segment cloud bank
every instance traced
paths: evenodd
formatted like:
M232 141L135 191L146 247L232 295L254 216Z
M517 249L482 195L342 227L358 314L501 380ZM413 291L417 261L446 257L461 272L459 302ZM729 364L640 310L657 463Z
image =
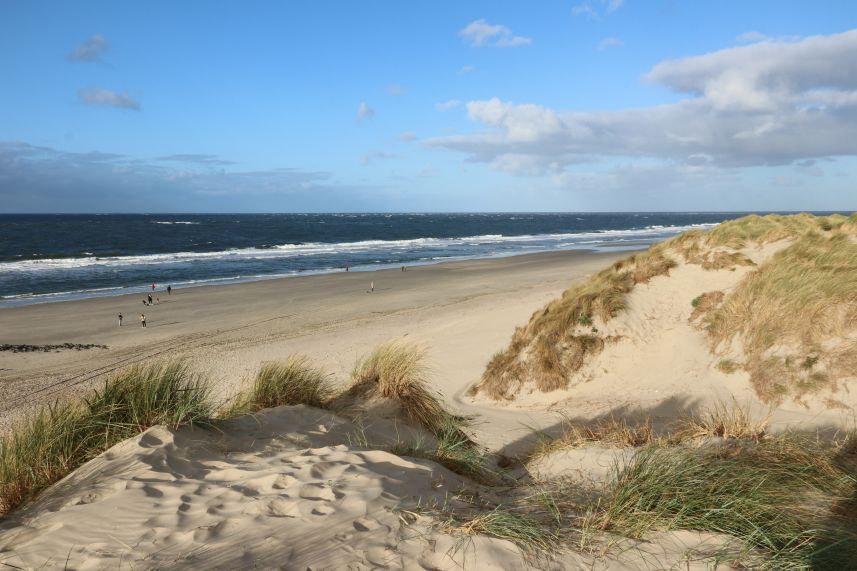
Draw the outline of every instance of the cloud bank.
M488 163L495 168L519 174L541 174L561 171L571 165L595 161L601 156L652 158L690 166L736 167L789 164L808 159L857 155L857 29L840 34L810 37L795 42L768 41L660 63L644 76L645 80L686 96L678 102L651 107L609 111L559 111L536 104L518 104L494 98L467 102L467 117L484 127L480 133L431 138L427 144L465 153L471 161Z
M331 199L330 194L337 193L340 199L355 188L334 183L329 172L282 168L259 170L227 170L223 167L234 163L206 154L176 154L149 161L119 154L98 152L76 153L20 142L0 142L0 201L9 211L92 212L162 211L166 210L205 211L227 208L233 211L258 210L258 200L267 205L274 204L286 209L318 208Z

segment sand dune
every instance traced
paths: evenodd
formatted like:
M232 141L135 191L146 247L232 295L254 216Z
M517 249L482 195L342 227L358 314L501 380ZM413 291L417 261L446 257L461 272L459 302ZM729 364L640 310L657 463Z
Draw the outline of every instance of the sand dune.
M553 560L528 560L512 542L489 537L450 535L431 516L405 517L421 506L450 501L454 491L471 484L436 463L348 445L359 437L381 445L408 437L409 428L383 420L364 427L321 410L301 406L277 408L229 422L216 430L185 428L175 431L157 427L112 448L45 492L38 500L0 524L0 563L21 568L114 569L120 568L219 569L496 569L634 569L667 568L680 563L682 569L711 569L709 557L729 543L724 538L708 534L661 534L644 543L631 542L606 558L561 551Z

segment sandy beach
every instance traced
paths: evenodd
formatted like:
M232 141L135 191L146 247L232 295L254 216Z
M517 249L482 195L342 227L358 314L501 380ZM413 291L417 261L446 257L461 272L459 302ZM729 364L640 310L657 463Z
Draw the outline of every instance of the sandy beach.
M41 345L71 343L108 345L108 349L68 350L49 352L0 353L0 403L4 424L24 409L96 387L108 373L129 364L161 357L186 357L194 369L217 382L220 399L232 394L264 361L280 359L294 353L304 353L332 373L339 382L345 382L356 359L382 341L402 336L426 345L436 388L467 414L476 414L482 423L476 426L488 446L504 446L515 439L507 430L491 430L492 419L526 430L522 423L544 423L544 412L533 418L520 412L492 407L478 408L461 398L472 383L477 381L490 357L507 343L512 331L536 310L576 281L628 254L573 251L457 262L372 272L353 272L174 290L169 296L159 288L160 303L145 308L139 294L0 309L0 343ZM143 330L138 319L142 311L147 316L147 328ZM116 315L124 314L124 324L120 329ZM374 281L375 292L366 292Z

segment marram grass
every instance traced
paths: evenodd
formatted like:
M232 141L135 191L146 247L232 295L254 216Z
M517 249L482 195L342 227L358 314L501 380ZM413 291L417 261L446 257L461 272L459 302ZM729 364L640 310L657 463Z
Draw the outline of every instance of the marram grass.
M346 394L364 399L380 398L392 400L399 405L403 414L413 422L437 436L453 432L461 439L470 440L460 427L464 420L455 416L446 409L440 395L429 388L428 376L423 347L398 339L394 339L378 346L371 352L357 361L352 373L352 385Z
M306 405L325 409L336 392L329 374L322 369L313 365L307 357L300 355L292 355L284 361L269 362L263 363L250 388L239 394L235 399L231 407L223 416L232 417L240 414L251 413L262 409L288 405Z
M55 403L38 411L18 425L7 435L0 438L0 515L25 502L81 465L112 446L155 425L179 426L184 424L209 422L212 413L207 385L189 371L185 363L174 361L132 367L109 377L103 388L82 402Z
M754 443L742 442L693 447L653 444L641 450L626 467L619 469L610 491L598 507L591 523L600 528L631 537L641 537L658 530L693 530L731 535L765 554L764 567L770 569L845 569L857 559L857 534L854 503L855 485L854 474L840 466L831 450L822 449L817 443L787 435Z

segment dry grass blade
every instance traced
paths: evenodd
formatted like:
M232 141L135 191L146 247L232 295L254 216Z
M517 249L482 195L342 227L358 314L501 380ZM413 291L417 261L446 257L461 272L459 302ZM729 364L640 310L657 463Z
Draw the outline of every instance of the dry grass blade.
M274 362L264 363L259 371L249 392L238 396L235 406L224 416L228 417L243 413L281 406L302 404L315 407L325 408L335 393L330 377L325 371L312 365L306 356L294 355L282 362Z
M528 325L515 331L509 347L493 356L479 383L471 389L471 394L483 393L494 399L511 399L524 383L531 381L538 390L546 392L567 387L572 374L580 369L587 359L601 351L606 340L596 332L595 321L606 322L625 309L626 297L637 284L646 283L655 277L666 274L676 265L663 246L654 246L649 250L619 261L580 284L566 290L559 299L553 301L532 316Z
M561 436L554 438L546 438L541 441L531 456L531 460L560 450L582 446L591 442L610 447L638 447L651 443L655 438L655 433L650 418L632 424L623 418L611 417L590 423L576 422L567 421L563 423Z
M675 435L678 438L693 438L716 437L732 439L759 441L765 437L771 414L770 410L763 417L754 417L748 407L743 407L733 400L730 404L719 400L711 407L701 413L696 414L682 422Z
M743 342L746 368L750 374L753 385L760 397L767 402L777 402L790 395L796 398L823 388L835 388L837 379L853 376L857 367L857 343L840 343L835 349L819 350L837 339L846 339L857 323L857 240L835 229L828 236L814 232L803 235L747 276L731 294L708 317L708 332L714 345L725 344L739 335Z
M685 529L727 534L765 552L768 556L761 568L774 569L848 569L857 556L857 536L853 523L855 478L838 467L831 452L820 448L816 443L795 438L779 438L738 446L675 447L655 444L640 451L629 465L618 472L610 493L600 505L590 525L634 537L641 537L656 529Z
M82 402L58 403L42 409L12 428L8 435L0 438L0 514L19 506L84 463L119 442L158 424L174 427L187 423L208 424L212 413L207 385L180 362L174 361L132 367L119 372L107 380L103 388Z
M364 399L378 398L391 400L397 403L407 418L435 435L447 434L454 427L461 437L470 440L460 427L464 420L448 412L442 403L441 396L428 388L427 370L424 361L424 349L416 345L407 343L401 340L393 340L382 344L357 362L352 373L352 385L346 396L358 396Z

